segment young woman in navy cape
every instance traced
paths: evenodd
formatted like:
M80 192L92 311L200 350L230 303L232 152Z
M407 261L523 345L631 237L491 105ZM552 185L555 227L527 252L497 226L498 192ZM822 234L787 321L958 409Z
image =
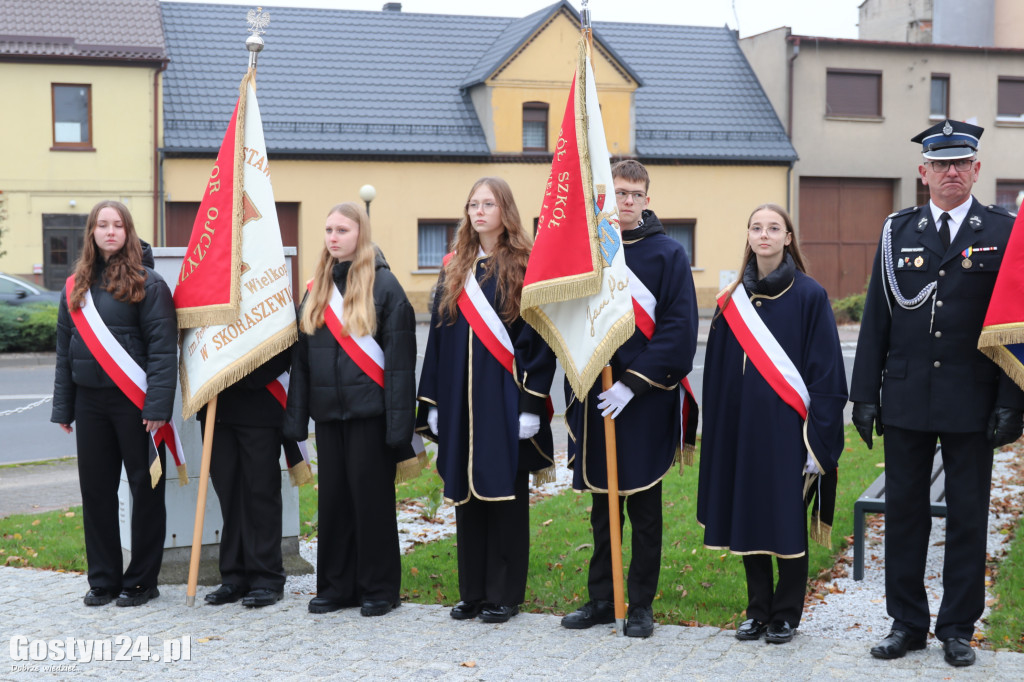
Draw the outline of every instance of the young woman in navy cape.
M432 307L431 324L420 380L417 430L438 443L437 467L444 484L444 498L456 507L460 600L450 613L455 620L479 617L486 622L503 623L515 615L524 599L528 570L529 540L528 473L553 476L553 447L546 401L555 370L555 355L519 315L521 289L532 241L523 228L509 185L501 178L482 178L472 186L456 236L453 250L440 275ZM512 368L495 356L495 345Z
M811 525L815 540L827 543L835 492L835 475L844 443L843 412L848 393L836 324L826 291L807 274L789 215L778 205L766 204L755 209L748 222L747 243L740 278L722 295L736 296L741 281L756 313L794 364L806 387L810 400L806 421L783 400L755 367L720 310L716 310L707 344L703 388L703 425L697 515L705 530L705 546L742 555L748 586L747 620L736 630L738 639L753 640L764 634L769 643L790 642L801 618L808 571L808 536L805 497L817 496ZM773 579L772 556L778 564L778 584Z
M89 587L83 602L88 606L106 605L116 597L118 606L138 606L160 595L157 586L166 531L165 476L153 484L150 477L150 437L171 419L177 379L177 323L171 292L162 277L154 271L151 248L139 239L127 207L116 201L103 201L94 206L87 220L82 252L76 265L74 287L63 291L58 315L55 384L51 419L69 434L75 422ZM83 308L88 292L102 323L144 373L148 385L141 410L130 400L93 354L71 316ZM131 524L131 561L124 571L118 519L118 490L122 463L126 471L133 501ZM164 455L162 446L158 454L163 467Z
M401 478L419 471L412 445L415 405L415 317L405 293L372 241L368 215L358 204L347 202L333 207L326 218L324 247L299 312L299 338L294 348L283 435L300 442L307 438L309 417L315 421L319 489L318 504L317 595L308 605L309 612L320 614L360 605L362 616L382 616L400 604L401 565L395 502L396 473ZM344 298L339 340L324 319L332 314L331 301L336 290ZM366 364L363 347L382 354L384 366Z

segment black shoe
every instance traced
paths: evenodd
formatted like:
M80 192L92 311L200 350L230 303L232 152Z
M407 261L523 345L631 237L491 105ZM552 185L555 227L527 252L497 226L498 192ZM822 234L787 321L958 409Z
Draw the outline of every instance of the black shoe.
M341 601L318 596L311 599L308 605L308 612L314 614L322 614L337 611L348 606L352 606L352 604L347 604Z
M461 620L472 619L476 617L480 614L482 607L482 603L478 601L469 602L465 601L460 601L450 610L450 617L457 620Z
M796 629L789 625L788 622L781 620L773 620L765 632L765 640L770 643L777 644L787 643L791 641L795 635Z
M219 605L236 602L244 596L248 592L248 588L237 585L225 583L216 590L205 595L204 599L206 603L213 605Z
M367 617L381 616L386 614L398 606L401 602L394 602L387 600L367 600L362 603L360 611L361 615Z
M113 600L115 595L112 591L105 588L91 588L85 596L83 601L86 606L99 606L108 604Z
M484 605L479 614L479 621L490 623L503 623L508 622L511 618L519 613L519 609L518 605L507 606L495 605Z
M950 638L943 641L944 659L949 665L957 667L963 667L973 665L975 661L976 657L975 653L968 640L963 638Z
M256 588L247 593L242 599L242 605L248 607L262 607L271 605L280 601L283 597L283 592L274 590L267 588Z
M145 604L152 599L159 597L159 591L157 587L148 587L136 586L129 588L123 589L117 598L116 605L120 607L126 607L137 606Z
M599 624L609 624L615 622L614 607L613 601L593 600L588 602L579 609L563 617L561 621L561 626L570 629L586 629Z
M758 640L764 633L767 628L767 623L754 619L748 619L741 624L737 629L735 636L738 640Z
M925 649L927 643L925 635L913 635L908 632L900 630L892 630L887 637L870 650L871 655L876 658L889 660L903 657L909 651Z
M625 636L632 637L646 638L651 636L653 632L654 626L653 612L651 607L638 607L630 609L625 629Z

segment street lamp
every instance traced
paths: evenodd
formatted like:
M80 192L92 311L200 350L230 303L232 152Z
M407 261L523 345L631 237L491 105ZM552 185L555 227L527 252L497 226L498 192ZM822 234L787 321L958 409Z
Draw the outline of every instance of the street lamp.
M375 187L369 184L365 184L359 190L359 196L365 203L367 216L369 216L370 210L370 204L375 198L377 193Z

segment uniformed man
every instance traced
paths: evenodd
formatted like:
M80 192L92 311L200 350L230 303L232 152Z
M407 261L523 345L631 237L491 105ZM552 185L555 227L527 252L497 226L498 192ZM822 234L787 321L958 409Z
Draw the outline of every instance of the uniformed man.
M870 449L873 426L877 435L884 433L886 483L885 536L886 596L888 614L894 619L890 634L870 651L875 658L894 659L925 646L931 618L923 581L930 528L930 475L937 440L940 444L946 483L947 520L942 597L934 634L942 643L947 664L966 667L976 660L970 644L977 620L983 612L987 529L993 449L1021 437L1024 395L976 346L1014 218L1000 206L983 206L970 195L981 165L976 156L983 128L963 122L943 121L911 139L922 144L923 159L918 171L930 194L930 203L891 214L886 220L870 280L852 378L853 423Z

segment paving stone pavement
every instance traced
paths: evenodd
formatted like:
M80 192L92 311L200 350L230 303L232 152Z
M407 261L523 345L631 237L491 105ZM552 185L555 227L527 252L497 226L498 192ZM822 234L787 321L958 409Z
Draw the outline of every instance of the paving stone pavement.
M452 621L446 607L406 604L381 618L363 618L355 608L318 616L307 614L307 596L288 594L278 605L252 610L236 604L215 607L202 604L207 588L200 588L195 608L185 606L185 586L160 586L161 596L147 605L131 608L83 606L81 599L87 589L85 576L0 567L0 680L40 679L225 680L273 679L472 680L621 680L625 679L768 680L939 680L1024 680L1024 655L980 650L975 666L957 670L945 664L937 643L897 661L872 660L864 643L798 635L787 645L737 641L732 632L710 627L657 626L653 636L646 640L616 637L610 625L577 632L560 628L558 616L521 614L504 625ZM17 660L41 645L30 642L75 639L110 642L113 655L145 635L158 660L95 660L88 662L61 660ZM163 655L164 642L190 636L190 660L166 661ZM47 666L63 666L55 672L47 672Z

